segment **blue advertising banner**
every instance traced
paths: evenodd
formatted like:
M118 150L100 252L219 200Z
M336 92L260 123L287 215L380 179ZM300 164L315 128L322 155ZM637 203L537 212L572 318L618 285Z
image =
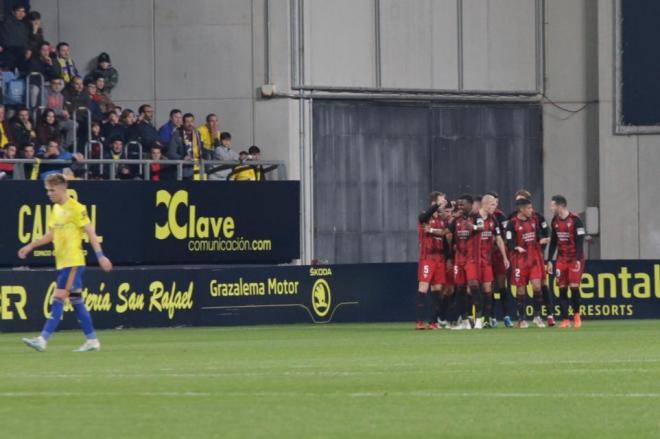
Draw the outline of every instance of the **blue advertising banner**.
M85 272L83 295L98 328L238 325L304 323L409 321L414 319L413 301L416 290L417 264L402 263L398 264L364 264L321 266L283 266L167 269L150 267L118 269L108 274L92 267ZM581 285L581 313L585 319L621 319L660 318L660 261L632 261L589 261ZM56 275L55 270L0 270L0 332L39 330L49 313ZM77 325L71 306L67 305L62 328L73 328ZM559 293L552 282L556 297ZM531 302L528 311L531 315Z
M300 219L299 182L291 181L257 182L212 182L74 181L69 184L69 195L87 206L88 214L95 227L106 253L116 265L141 265L193 263L285 263L300 258L299 223ZM48 266L53 264L51 247L36 249L26 262L18 260L16 253L20 247L38 239L45 234L52 207L46 195L43 182L29 181L3 181L0 185L0 196L3 200L3 208L0 214L0 266ZM88 258L88 263L95 263L94 258Z

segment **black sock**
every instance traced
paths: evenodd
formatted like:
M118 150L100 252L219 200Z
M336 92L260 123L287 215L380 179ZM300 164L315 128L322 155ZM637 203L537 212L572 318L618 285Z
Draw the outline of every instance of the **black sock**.
M469 295L466 287L464 287L461 292L462 294L462 313L461 317L464 319L467 319L471 313L470 304L471 306L471 299Z
M468 299L466 293L465 287L456 287L455 298L455 305L456 313L458 318L464 318L467 313L467 301Z
M432 307L431 317L428 323L438 323L438 318L440 314L440 309L441 297L439 291L431 291L430 296L431 294L431 309Z
M441 298L439 317L441 321L447 321L447 317L449 306L451 302L451 296L448 294L443 294Z
M542 285L542 287L543 301L547 309L547 314L548 316L552 316L554 315L553 308L554 304L552 295L550 291L549 286L546 285Z
M571 288L570 291L571 289L572 306L574 314L576 313L580 314L580 294L579 287L577 288Z
M495 316L494 312L493 299L493 293L491 292L483 292L484 308L484 314L485 316L494 318Z
M416 300L415 304L416 312L416 321L420 322L425 320L426 314L426 309L427 293L417 292Z
M534 291L533 293L534 313L534 317L540 316L541 314L542 298L542 292L540 291Z
M500 290L500 299L502 311L503 316L505 317L509 315L509 300L511 297L511 290L510 286L506 285L503 289Z
M560 303L561 315L562 319L568 319L568 310L569 302L568 293L568 289L567 287L563 287L561 288L560 289L560 294L559 299Z
M518 319L521 320L525 320L525 294L517 294L516 296Z
M483 295L480 286L476 286L474 287L470 287L471 296L476 312L476 317L479 318L483 316L483 306L484 308L483 299Z

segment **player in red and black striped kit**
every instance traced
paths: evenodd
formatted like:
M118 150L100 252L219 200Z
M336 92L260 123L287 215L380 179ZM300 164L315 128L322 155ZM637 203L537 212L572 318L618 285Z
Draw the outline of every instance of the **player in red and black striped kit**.
M455 303L460 322L451 329L473 329L468 319L469 309L469 301L467 287L469 278L474 278L476 287L471 287L470 292L473 301L477 307L477 314L483 312L479 307L482 302L480 290L478 286L478 267L480 259L478 231L483 230L483 224L477 226L477 217L472 214L473 204L472 196L466 194L460 196L457 201L457 209L459 214L450 225L447 240L452 245L454 268Z
M438 319L440 312L441 296L445 279L445 264L447 248L444 236L447 231L447 226L439 211L443 208L446 203L445 195L439 192L431 192L431 206L424 212L420 214L418 228L420 251L418 270L418 290L416 300L416 329L420 330L427 328L424 322L427 315L427 299L430 288L432 311L429 319L428 329L438 329Z
M507 276L508 268L505 264L505 261L500 252L495 249L493 252L493 258L492 262L494 277L494 291L499 293L500 303L505 327L510 328L514 326L509 315L509 299L511 296L511 290L508 283ZM495 201L495 208L493 215L500 225L503 234L507 223L507 218L503 211L499 208L499 195L495 192L491 191L486 194L492 196ZM497 327L495 300L493 294L491 309L491 327Z
M541 246L544 240L541 234L541 229L533 218L533 208L530 200L523 198L516 200L517 214L508 221L506 229L506 237L511 257L511 283L516 286L516 294L518 313L517 328L524 328L528 327L525 317L525 309L526 287L530 281L532 285L534 302L534 323L539 327L546 327L540 316L542 296L541 289L541 283L545 273L545 265Z
M483 318L488 318L486 327L491 327L490 320L492 313L493 282L495 279L493 262L495 252L503 262L505 273L509 266L509 262L502 237L501 225L494 215L497 204L496 198L492 195L486 193L480 201L480 208L477 215L477 224L482 229L477 232L479 236L479 251L480 257L477 264L472 263L468 265L468 281L471 290L481 287L480 294L476 297L482 297L482 303L477 305L477 310L482 309L483 317L478 314L475 324L475 329L484 325Z
M547 311L547 318L548 326L555 326L553 299L549 286L549 277L545 274L542 279L541 286L542 296L543 302ZM534 209L532 218L536 223L540 230L541 238L541 249L544 253L546 246L550 239L549 227L546 220L543 215ZM516 191L515 198L516 201L523 198L532 201L532 194L528 191L524 189ZM514 217L518 212L514 212L510 217Z
M574 328L578 328L582 325L580 313L580 295L579 286L585 265L583 247L585 232L584 225L579 217L567 209L567 199L561 195L554 195L551 200L550 208L554 215L551 224L551 237L548 256L547 267L548 273L552 273L555 252L558 248L557 260L554 267L557 285L560 289L560 303L562 322L559 328L567 328L571 326L568 317L568 290L571 289Z

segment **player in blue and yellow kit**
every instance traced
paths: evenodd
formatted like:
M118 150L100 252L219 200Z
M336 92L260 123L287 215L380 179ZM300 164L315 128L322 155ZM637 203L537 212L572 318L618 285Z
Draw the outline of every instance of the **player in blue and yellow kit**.
M19 258L24 259L34 249L53 242L56 267L58 274L51 310L51 317L46 321L41 335L35 338L23 338L24 343L38 351L44 351L51 335L55 332L63 314L64 302L69 298L87 341L75 351L77 352L96 351L100 350L100 344L96 336L91 317L82 299L82 275L86 264L82 246L83 235L87 234L90 243L96 254L100 267L107 272L112 271L112 263L103 253L96 234L87 214L86 206L69 197L67 190L67 181L62 174L53 174L46 178L45 185L48 196L54 205L48 224L48 231L42 238L21 248L18 253Z

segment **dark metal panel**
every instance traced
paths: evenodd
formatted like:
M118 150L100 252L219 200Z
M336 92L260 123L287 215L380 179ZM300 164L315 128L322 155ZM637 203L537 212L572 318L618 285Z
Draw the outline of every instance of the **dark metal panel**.
M502 193L505 210L512 209L510 194L520 187L526 187L542 200L542 180L541 114L539 105L515 104L453 104L403 103L323 100L315 102L313 112L314 134L314 174L315 258L335 263L414 261L417 257L416 215L427 204L427 194L433 189L443 190L453 197L462 192L476 193L492 189Z

